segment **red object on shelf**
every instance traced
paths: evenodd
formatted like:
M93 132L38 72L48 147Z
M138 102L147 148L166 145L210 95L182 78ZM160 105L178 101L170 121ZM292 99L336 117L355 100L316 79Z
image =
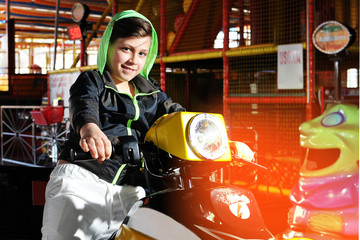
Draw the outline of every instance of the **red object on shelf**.
M30 112L34 120L37 125L49 125L60 122L63 120L63 106L53 107L50 106L50 107L41 108L40 110L35 110Z

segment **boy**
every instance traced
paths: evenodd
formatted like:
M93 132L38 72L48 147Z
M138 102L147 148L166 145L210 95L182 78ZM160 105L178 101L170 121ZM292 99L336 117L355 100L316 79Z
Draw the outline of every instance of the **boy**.
M47 187L42 229L43 239L108 239L119 227L134 202L146 195L143 187L125 186L118 186L119 182L115 176L120 166L116 159L110 159L112 149L111 145L116 143L118 136L133 135L137 140L142 141L148 129L156 119L164 114L176 111L186 110L178 104L173 102L160 88L155 80L148 77L156 57L158 44L156 32L149 20L142 15L132 10L128 10L115 15L108 25L103 35L100 43L97 61L98 71L86 71L82 73L70 89L69 105L71 128L66 142L60 155L59 162L52 172ZM79 147L97 160L71 162L69 155L70 149Z

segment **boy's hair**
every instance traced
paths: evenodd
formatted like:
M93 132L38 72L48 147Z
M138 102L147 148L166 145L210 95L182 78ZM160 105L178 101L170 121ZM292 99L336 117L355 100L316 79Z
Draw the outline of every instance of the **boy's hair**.
M152 35L152 28L149 22L143 19L136 17L127 17L129 18L124 18L119 20L114 23L112 34L110 40L110 44L114 43L118 38L139 37L153 36Z

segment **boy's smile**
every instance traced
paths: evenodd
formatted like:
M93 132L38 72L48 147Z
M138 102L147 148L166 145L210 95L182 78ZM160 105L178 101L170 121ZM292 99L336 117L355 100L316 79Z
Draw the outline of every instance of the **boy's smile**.
M132 37L128 38L120 38L116 40L113 44L109 46L108 53L108 65L110 69L110 73L116 85L124 82L128 82L141 72L145 64L151 43L151 37Z

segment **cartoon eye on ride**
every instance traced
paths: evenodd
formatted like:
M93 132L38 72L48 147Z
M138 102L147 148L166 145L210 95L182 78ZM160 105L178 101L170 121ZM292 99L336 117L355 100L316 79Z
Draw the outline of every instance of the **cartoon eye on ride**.
M332 112L324 117L321 121L322 126L327 127L332 127L340 125L346 121L345 116L340 112Z

